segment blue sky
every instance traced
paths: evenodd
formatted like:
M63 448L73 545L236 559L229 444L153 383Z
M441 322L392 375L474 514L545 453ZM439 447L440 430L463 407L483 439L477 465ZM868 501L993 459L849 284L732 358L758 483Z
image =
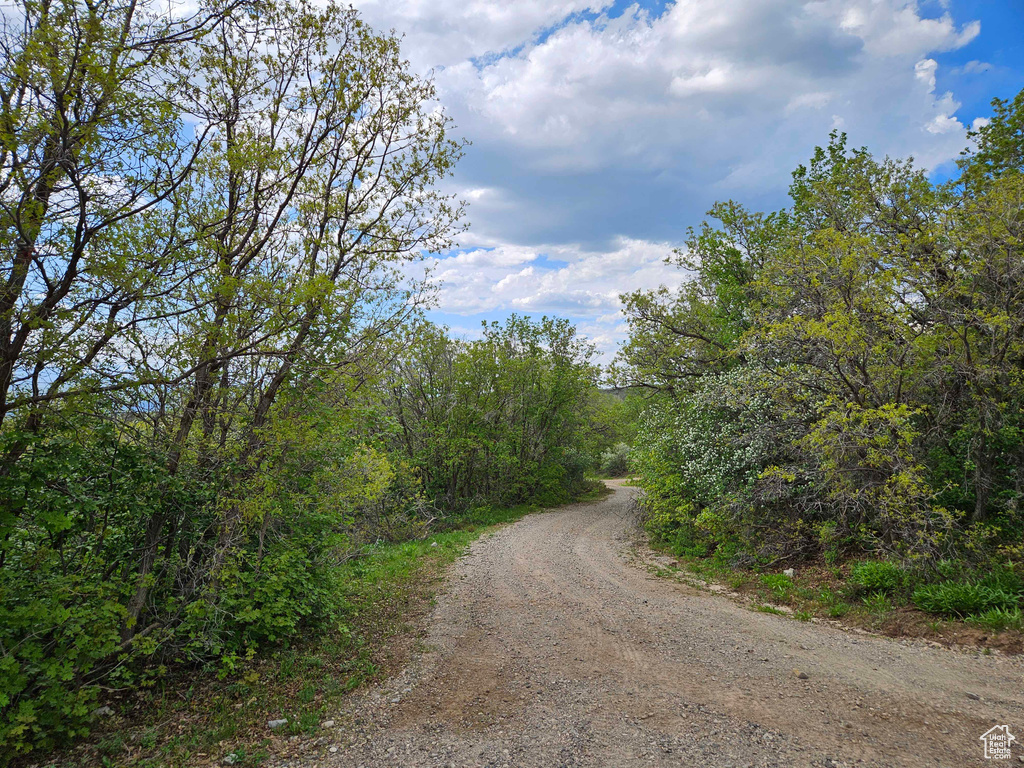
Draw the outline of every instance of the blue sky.
M472 145L447 189L468 201L470 229L457 251L437 258L436 273L443 281L434 318L470 335L484 318L501 319L512 312L569 316L610 357L624 333L617 295L623 291L679 282L684 277L661 262L715 200L732 198L762 210L783 206L790 173L836 127L880 155L911 156L941 179L966 143L966 130L988 114L992 97L1011 97L1024 87L1024 5L1020 0L697 0L628 2L603 0L357 0L356 5L373 25L404 35L404 52L418 71L433 74L441 102Z
M962 105L957 113L969 119L988 114L992 97L1010 98L1024 87L1024 4L1018 0L960 0L950 5L950 9L957 17L981 20L981 30L976 40L960 49L943 54L937 58L941 66L938 73L937 84L939 90L952 91ZM991 66L980 72L962 71L970 61L982 61Z

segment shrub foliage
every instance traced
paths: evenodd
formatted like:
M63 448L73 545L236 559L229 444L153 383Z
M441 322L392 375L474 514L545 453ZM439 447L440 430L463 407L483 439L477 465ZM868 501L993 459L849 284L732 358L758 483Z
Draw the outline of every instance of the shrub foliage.
M424 252L444 252L462 227L462 208L437 189L463 152L429 82L412 74L393 36L374 33L348 6L299 0L265 0L204 4L184 18L156 2L15 2L0 25L0 236L4 261L0 269L0 754L5 758L85 734L102 691L149 685L172 664L209 665L229 673L262 648L346 622L342 564L374 542L414 539L475 504L561 500L581 491L594 456L591 351L563 321L514 319L485 328L481 342L459 342L421 321L434 286L416 266Z
M645 493L648 526L655 535L692 554L715 553L738 565L763 565L804 558L870 555L873 561L855 567L853 581L867 591L893 591L902 573L935 581L945 559L984 573L995 562L1019 571L1024 554L1024 173L1020 126L1024 92L1010 102L996 101L992 123L979 129L960 162L960 178L937 186L909 161L877 160L865 149L851 150L840 133L793 174L788 209L762 215L732 202L716 205L674 260L691 275L680 287L623 295L631 335L614 365L618 383L651 392L630 459ZM919 593L920 603L958 613L1012 605L1005 593L964 585L962 600L953 599L954 586L929 587Z

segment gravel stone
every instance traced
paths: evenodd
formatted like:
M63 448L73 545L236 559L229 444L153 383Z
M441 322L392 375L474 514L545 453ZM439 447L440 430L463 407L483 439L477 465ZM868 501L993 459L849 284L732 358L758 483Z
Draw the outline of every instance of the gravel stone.
M621 768L698 766L702 768L899 768L979 765L984 762L979 736L994 723L1024 723L1024 660L1014 656L989 657L912 640L901 641L756 611L729 596L699 589L685 572L670 575L666 556L650 553L640 536L631 499L636 491L611 480L612 496L532 515L477 540L453 569L423 629L423 650L394 678L351 696L332 736L342 748L325 753L323 746L271 759L271 765L301 768L429 768L478 766L528 768ZM968 683L977 693L973 701L963 694ZM978 712L981 698L993 704ZM793 673L806 684L793 686Z

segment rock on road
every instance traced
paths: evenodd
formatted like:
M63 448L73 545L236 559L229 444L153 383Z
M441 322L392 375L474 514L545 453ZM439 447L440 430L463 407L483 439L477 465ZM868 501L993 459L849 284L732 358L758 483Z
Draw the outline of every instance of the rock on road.
M304 766L609 766L986 766L979 736L994 725L1005 724L1024 741L1024 663L1018 658L990 656L852 633L750 610L731 601L654 575L629 553L637 535L628 507L633 490L614 483L611 497L529 516L477 541L455 566L428 622L426 648L403 672L380 687L355 696L317 756L306 756ZM1012 762L1017 765L1024 745L1017 743Z

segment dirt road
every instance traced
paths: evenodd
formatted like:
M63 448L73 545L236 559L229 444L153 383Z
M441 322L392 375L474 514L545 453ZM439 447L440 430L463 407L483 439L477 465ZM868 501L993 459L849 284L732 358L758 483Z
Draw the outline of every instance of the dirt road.
M425 649L403 673L383 687L354 699L352 711L342 716L316 763L327 766L608 766L969 766L1021 764L1024 745L1014 743L1012 761L986 761L979 736L994 725L1006 724L1024 742L1024 664L1017 658L955 651L861 635L749 610L727 599L654 576L630 554L635 529L627 512L632 489L617 487L608 499L532 515L479 541L457 566L431 617Z

